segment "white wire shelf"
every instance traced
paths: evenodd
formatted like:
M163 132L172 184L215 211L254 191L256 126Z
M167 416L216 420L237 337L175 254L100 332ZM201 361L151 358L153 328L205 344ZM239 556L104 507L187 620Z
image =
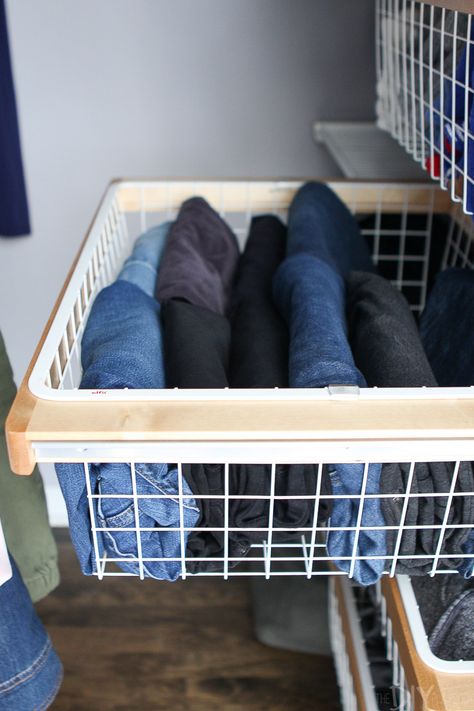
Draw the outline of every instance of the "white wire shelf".
M474 76L472 72L474 58L472 14L413 0L376 0L376 36L377 106L378 125L389 132L449 195L454 202L460 202L465 214L472 215L474 211ZM458 3L465 10L470 3ZM439 3L455 7L457 3Z

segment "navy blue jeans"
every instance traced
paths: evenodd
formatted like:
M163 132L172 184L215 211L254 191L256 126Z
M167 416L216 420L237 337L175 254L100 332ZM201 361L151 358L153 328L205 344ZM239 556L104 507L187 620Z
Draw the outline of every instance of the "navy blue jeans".
M59 689L63 674L62 666L48 635L37 615L29 595L14 561L11 559L13 574L12 578L0 586L0 711L25 711L29 710L42 711L51 705Z
M323 387L333 384L365 386L365 380L355 365L347 338L345 315L345 286L342 277L327 263L309 254L300 253L287 258L278 269L274 279L274 300L288 324L290 332L289 387ZM385 531L371 528L385 525L379 498L365 499L363 503L360 532L334 529L356 527L361 499L359 495L363 492L364 464L334 464L328 466L333 495L344 495L342 499L334 499L327 542L328 552L340 569L349 572L351 568L350 558L354 556L371 556L366 560L357 560L352 574L359 583L367 585L377 581L384 569L384 559L387 553ZM368 468L365 494L379 494L381 465L372 463Z
M154 234L159 244L152 245L142 237L119 279L99 293L92 307L82 341L82 356L83 374L80 388L89 389L129 388L134 389L165 388L165 380L159 303L142 289L141 284L150 290L149 267L157 269L165 230L157 230ZM159 579L175 580L181 572L180 561L158 560L164 558L181 558L180 531L167 531L158 529L180 526L179 491L177 467L166 464L136 464L137 495L147 496L165 496L169 498L138 498L139 521L135 521L135 510L132 496L132 474L130 465L97 463L89 467L92 494L102 497L93 500L94 516L99 527L98 538L99 555L114 558L125 572L139 573L137 534L133 527L152 529L140 533L144 575ZM56 469L67 507L72 537L83 572L90 575L97 570L83 467L79 464L57 464ZM182 484L183 495L190 497L183 500L183 527L194 528L200 513L184 478ZM189 534L186 530L184 534L184 546Z
M320 183L309 182L302 186L296 194L291 204L288 217L287 256L303 253L310 254L331 266L339 274L344 277L352 270L374 271L374 265L367 245L354 218L346 206L328 186Z

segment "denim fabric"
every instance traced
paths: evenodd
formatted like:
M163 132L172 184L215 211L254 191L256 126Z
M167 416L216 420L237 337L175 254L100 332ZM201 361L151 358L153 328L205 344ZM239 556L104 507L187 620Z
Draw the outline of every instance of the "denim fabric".
M287 256L303 253L310 254L331 266L339 275L344 276L351 270L373 271L374 267L368 247L359 230L358 224L346 206L327 185L311 182L301 186L291 204L288 219Z
M151 228L137 239L134 245L131 256L125 261L117 279L130 282L141 288L144 292L150 296L154 295L159 264L166 242L172 222L166 222Z
M355 365L347 339L347 329L345 319L345 288L343 279L328 264L309 254L302 253L287 258L278 269L274 279L274 296L275 302L289 325L290 335L289 377L290 387L324 387L331 384L344 384L365 386L365 380ZM328 535L327 544L328 553L341 570L350 571L351 560L340 560L339 556L353 556L355 546L357 556L380 556L369 560L357 560L353 573L355 579L365 586L374 582L383 574L386 551L385 531L379 530L361 530L356 543L357 531L337 531L331 530ZM355 526L357 521L360 499L356 498L361 492L364 473L364 464L336 464L328 466L333 494L345 495L346 499L334 499L329 527L344 527ZM361 521L362 527L385 526L379 499L365 499ZM379 493L381 465L372 463L369 467L365 493L370 494Z
M294 388L325 387L330 384L351 384L365 387L364 377L356 368L348 341L345 314L345 288L343 279L329 266L318 258L308 254L298 254L286 259L279 268L274 279L273 292L275 303L288 324L290 333L289 368L289 385Z
M59 689L63 674L62 665L52 645L48 635L37 615L25 586L13 559L11 559L13 577L0 587L0 711L42 711L51 705Z
M474 295L474 273L469 269L452 268L440 273L436 279L425 308L420 319L420 332L422 341L429 360L439 384L445 386L474 386L474 342L472 336L474 329L474 320L472 307ZM474 558L470 559L465 558L458 571L468 579L474 573ZM461 548L465 554L474 554L474 528Z
M164 388L165 382L159 304L136 285L120 279L99 293L92 307L82 341L82 355L83 373L81 388L103 389L112 388ZM56 469L67 507L72 537L84 574L94 573L94 556L90 527L89 512L82 464L57 464ZM137 494L178 494L178 477L176 469L165 464L136 464ZM96 494L132 494L131 473L128 464L97 464L90 467L92 492ZM138 563L125 561L138 553L135 531L99 532L99 554L114 558L124 558L119 564L125 572L138 572ZM177 499L138 499L140 527L179 526L179 507ZM129 527L135 524L133 504L131 499L102 498L94 511L100 527ZM142 557L146 558L181 557L180 532L141 532ZM144 568L145 575L155 578L173 580L180 574L180 563L147 562ZM194 500L190 498L183 509L185 527L193 528L200 514ZM192 495L189 487L183 479L183 495Z
M440 273L436 279L425 308L420 319L420 334L427 356L439 385L444 386L474 386L474 340L472 336L474 332L474 273L471 269L451 268Z

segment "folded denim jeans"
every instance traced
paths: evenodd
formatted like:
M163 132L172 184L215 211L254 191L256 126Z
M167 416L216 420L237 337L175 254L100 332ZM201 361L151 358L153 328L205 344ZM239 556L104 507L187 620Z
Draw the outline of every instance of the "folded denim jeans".
M435 387L437 383L424 351L417 325L405 297L387 280L375 274L353 271L347 278L347 311L351 344L355 361L370 386L387 387ZM417 462L412 476L411 495L405 513L403 533L399 544L396 572L422 576L430 572L437 547L440 529L445 517L454 464L443 462ZM383 495L382 508L387 526L395 527L387 532L388 553L393 556L397 543L404 502L410 475L411 463L389 463L383 465L380 488ZM458 567L460 558L449 557L463 552L462 546L468 536L469 528L462 528L458 525L474 523L474 497L467 496L453 496L440 552L443 567ZM468 494L473 491L474 479L470 463L462 462L459 468L455 492ZM410 526L424 526L424 528L407 528Z
M195 197L183 202L176 220L171 228L162 260L156 288L156 297L162 305L172 299L179 299L194 305L203 307L220 314L225 314L228 308L231 290L239 255L239 247L234 233L219 215L203 198Z
M11 560L13 576L0 587L0 711L25 711L29 710L42 711L51 705L61 685L63 673L61 662L52 646L50 638L40 621L13 558Z
M300 253L287 258L278 269L273 282L274 300L288 324L290 332L289 387L323 387L334 384L365 386L365 379L355 365L347 338L345 315L345 286L342 277L327 263L310 254ZM328 553L340 569L347 572L352 570L353 576L359 583L366 585L373 583L382 575L385 566L386 544L385 531L373 527L383 527L385 523L378 498L364 499L360 522L361 530L330 530L327 539ZM361 494L379 494L381 464L369 464L366 478L364 464L336 464L328 465L333 494L345 497L333 500L332 512L327 525L331 528L356 528L362 503ZM356 560L353 569L350 558L370 555L370 559Z
M92 307L82 341L82 355L83 375L80 387L88 389L129 388L165 388L165 381L159 304L135 283L120 278L99 293ZM132 473L129 464L98 463L89 466L92 493L106 498L93 499L94 516L100 528L132 528L136 526L132 492ZM140 528L180 527L178 472L176 467L164 464L137 464L135 468L137 493L141 495L169 495L167 499L141 498L137 500ZM75 464L57 464L56 469L67 507L72 537L84 574L96 573L98 563L95 559L83 465ZM136 560L139 552L136 531L98 531L99 556L121 559L116 562L127 572L139 573L141 568ZM181 558L181 537L179 531L152 530L140 532L142 558ZM181 570L178 562L147 561L143 566L144 575L160 579L175 580ZM191 497L183 500L183 526L192 528L198 519L199 512L186 481L182 480L182 493ZM141 265L145 277L149 270L146 263ZM139 260L134 260L135 281ZM190 534L184 531L184 543ZM155 251L158 260L159 249ZM122 494L124 498L113 497Z
M471 269L451 268L440 273L436 279L424 310L420 318L420 334L426 353L439 384L443 386L464 387L474 385L474 345L472 335L474 331L474 320L472 307L474 295L474 274ZM472 576L474 569L474 527L470 531L462 547L462 552L473 557L467 558L459 565L459 572L467 578ZM468 497L474 507L474 497Z
M154 296L159 265L167 240L171 222L166 222L151 228L137 239L135 243L131 254L124 263L117 279L124 280L134 284L140 288L150 296Z
M296 194L290 206L288 218L287 256L303 253L316 257L330 266L343 277L352 270L374 271L375 269L368 247L355 219L346 206L328 186L320 183L310 182L302 186Z

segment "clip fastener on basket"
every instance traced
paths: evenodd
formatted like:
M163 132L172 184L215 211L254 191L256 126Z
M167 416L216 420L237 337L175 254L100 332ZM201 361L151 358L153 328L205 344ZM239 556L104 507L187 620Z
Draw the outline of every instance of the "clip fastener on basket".
M327 388L328 393L331 399L358 399L360 395L360 390L359 386L351 385L328 385Z

